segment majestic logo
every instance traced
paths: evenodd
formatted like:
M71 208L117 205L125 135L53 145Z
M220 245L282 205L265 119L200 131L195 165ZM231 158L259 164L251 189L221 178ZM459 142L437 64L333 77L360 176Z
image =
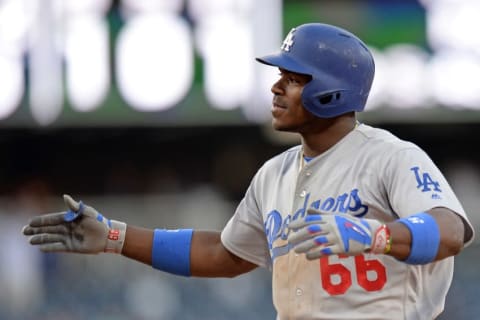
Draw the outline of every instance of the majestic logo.
M431 191L442 192L440 188L440 184L436 181L433 180L429 173L425 172L421 173L420 174L419 167L413 167L409 169L414 172L416 181L417 181L417 189L419 189L423 192L427 192Z
M410 217L406 219L415 224L422 224L426 222L421 218L419 217Z
M294 43L294 33L296 32L296 28L292 28L290 32L288 34L283 42L282 47L281 45L281 50L289 52Z
M348 193L344 193L336 197L329 197L323 200L321 199L309 202L310 192L305 196L305 200L303 206L294 212L283 218L282 214L277 210L270 211L266 216L264 225L264 229L271 252L272 260L279 256L287 254L291 248L286 244L274 247L274 242L279 239L286 241L290 231L289 227L290 222L305 217L309 208L317 209L323 212L350 214L357 217L363 217L368 211L368 206L362 203L358 189L353 189ZM353 228L354 231L358 231Z

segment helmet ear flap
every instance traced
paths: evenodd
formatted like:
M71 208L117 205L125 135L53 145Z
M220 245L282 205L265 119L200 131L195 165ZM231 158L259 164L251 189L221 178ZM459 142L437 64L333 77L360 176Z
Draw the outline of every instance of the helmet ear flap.
M340 101L342 95L341 91L335 91L333 92L329 92L321 95L317 97L317 98L322 106L323 105L336 104L337 101Z
M341 107L347 98L348 93L346 89L338 89L322 91L316 91L321 87L314 82L319 81L314 79L304 87L302 94L302 101L305 108L313 114L322 118L329 118L337 116L342 113L345 111Z

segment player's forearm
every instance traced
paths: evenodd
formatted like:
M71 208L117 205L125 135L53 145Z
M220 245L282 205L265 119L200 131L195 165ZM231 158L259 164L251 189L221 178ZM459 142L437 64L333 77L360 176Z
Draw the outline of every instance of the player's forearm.
M151 265L152 263L152 252L153 234L153 230L129 225L127 225L125 240L122 252L124 256L146 264Z
M190 251L190 270L191 276L204 277L232 277L249 271L255 268L256 266L234 255L224 248L220 239L220 232L212 231L194 231L192 237ZM125 241L122 252L124 256L152 266L153 230L129 225L127 228ZM161 252L156 254L162 254Z
M191 270L192 276L205 277L233 277L250 271L257 267L257 266L234 255L225 248L221 242L220 236L220 232L212 231L195 231L192 238L191 255Z
M407 227L402 224L397 222L389 223L387 225L390 231L391 236L393 241L390 252L388 254L400 260L405 260L409 256L411 243L411 235Z
M466 234L466 229L462 218L453 212L445 208L436 208L427 212L435 218L439 227L440 233L440 240L439 251L437 255L437 259L441 259L458 254L463 249L464 243L471 237Z
M459 216L447 209L443 208L435 208L426 212L434 218L438 226L440 236L440 240L438 246L438 251L434 260L440 260L457 254L462 250L465 236L464 234L465 230L463 222ZM404 260L409 256L411 251L412 239L410 231L404 224L397 222L387 224L393 239L392 249L388 254L400 260Z

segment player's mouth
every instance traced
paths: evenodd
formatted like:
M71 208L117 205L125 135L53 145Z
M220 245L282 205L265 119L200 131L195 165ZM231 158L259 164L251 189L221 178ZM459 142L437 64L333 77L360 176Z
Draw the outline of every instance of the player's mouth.
M272 104L271 111L273 115L277 114L281 112L284 112L287 108L286 106L275 101L273 101Z

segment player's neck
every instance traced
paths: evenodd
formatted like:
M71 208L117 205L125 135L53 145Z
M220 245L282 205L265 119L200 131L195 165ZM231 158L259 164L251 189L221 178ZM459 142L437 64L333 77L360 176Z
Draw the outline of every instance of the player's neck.
M354 118L346 117L337 119L333 125L327 126L316 132L310 133L302 133L302 141L303 155L307 157L315 157L323 153L332 147L358 126L358 121Z

